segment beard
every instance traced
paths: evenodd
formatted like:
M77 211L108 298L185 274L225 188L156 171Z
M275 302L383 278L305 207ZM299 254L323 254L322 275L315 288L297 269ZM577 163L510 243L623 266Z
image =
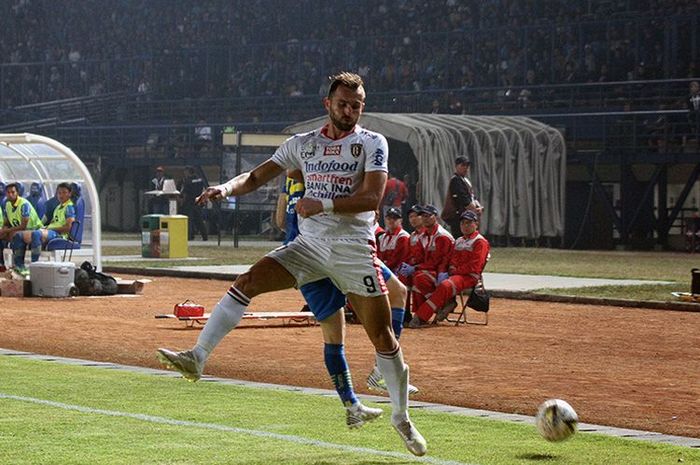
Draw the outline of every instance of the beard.
M358 120L348 122L344 121L339 117L331 112L329 112L329 116L331 121L336 128L342 131L350 131L356 124Z

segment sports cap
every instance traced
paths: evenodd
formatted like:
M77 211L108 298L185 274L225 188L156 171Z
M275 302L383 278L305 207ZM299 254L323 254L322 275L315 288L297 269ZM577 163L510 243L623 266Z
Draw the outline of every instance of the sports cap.
M400 218L402 217L401 211L399 209L395 208L391 207L393 208L388 209L385 214L385 217Z
M436 207L432 205L428 204L423 207L422 210L421 214L426 215L437 215L438 211Z
M408 213L414 212L415 213L420 215L422 213L423 209L423 207L419 204L415 204L408 209Z
M467 210L460 215L460 220L464 220L478 222L478 216L474 211L468 210Z

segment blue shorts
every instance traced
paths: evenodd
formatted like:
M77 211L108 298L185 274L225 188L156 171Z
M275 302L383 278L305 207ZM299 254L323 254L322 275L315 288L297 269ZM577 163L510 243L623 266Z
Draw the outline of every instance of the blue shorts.
M381 266L381 270L385 283L389 281L393 274L389 268L385 265L383 261L380 260Z
M312 313L318 321L322 321L331 316L337 311L345 305L346 297L332 282L328 277L320 280L305 284L299 288ZM386 283L391 278L392 273L388 267L381 261L381 271Z
M46 241L47 242L53 239L62 237L57 231L53 230L47 230Z
M332 282L328 277L320 280L301 285L300 290L311 311L318 321L322 321L331 316L345 305L345 296Z

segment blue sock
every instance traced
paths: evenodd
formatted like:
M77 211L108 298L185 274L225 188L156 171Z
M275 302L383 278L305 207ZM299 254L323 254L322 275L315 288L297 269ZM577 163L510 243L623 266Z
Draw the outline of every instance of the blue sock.
M14 266L17 268L24 268L25 256L26 246L20 234L16 234L11 240L14 257Z
M344 351L344 346L341 344L326 344L324 346L324 358L326 366L336 390L344 406L348 407L358 402L353 389L351 377Z
M401 308L392 308L392 327L394 331L396 339L398 340L402 331L405 310Z
M31 262L35 262L39 260L41 251L41 231L36 230L32 232L31 245Z

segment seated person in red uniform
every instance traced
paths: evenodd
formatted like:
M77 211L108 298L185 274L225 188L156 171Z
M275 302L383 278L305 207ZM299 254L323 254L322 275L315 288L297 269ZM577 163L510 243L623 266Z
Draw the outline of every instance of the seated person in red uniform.
M386 219L386 229L382 235L378 238L378 256L392 272L396 274L400 265L408 259L410 251L409 248L409 233L402 228L402 215L400 210L396 208L391 208L387 210L385 217Z
M454 241L452 235L437 222L438 211L433 205L427 205L422 208L421 216L424 228L424 237L419 241L420 247L419 253L421 260L413 267L409 265L403 267L404 274L413 275L413 283L411 296L413 301L412 308L415 310L419 308L440 282L437 277L441 276L444 280L447 276L447 270Z
M426 325L434 314L464 289L474 287L480 278L483 269L486 263L490 248L488 241L478 232L478 215L474 212L469 210L462 213L460 221L460 229L463 235L455 242L449 263L447 271L437 277L438 285L434 292L421 305L416 311L414 316L409 325L414 328ZM437 320L443 319L448 315L440 313Z
M418 204L414 204L408 211L408 221L413 230L409 237L409 251L407 259L399 265L397 272L397 277L409 290L406 303L405 324L408 325L412 315L411 294L414 266L422 261L422 249L421 242L424 237L424 231L422 217L422 206Z

